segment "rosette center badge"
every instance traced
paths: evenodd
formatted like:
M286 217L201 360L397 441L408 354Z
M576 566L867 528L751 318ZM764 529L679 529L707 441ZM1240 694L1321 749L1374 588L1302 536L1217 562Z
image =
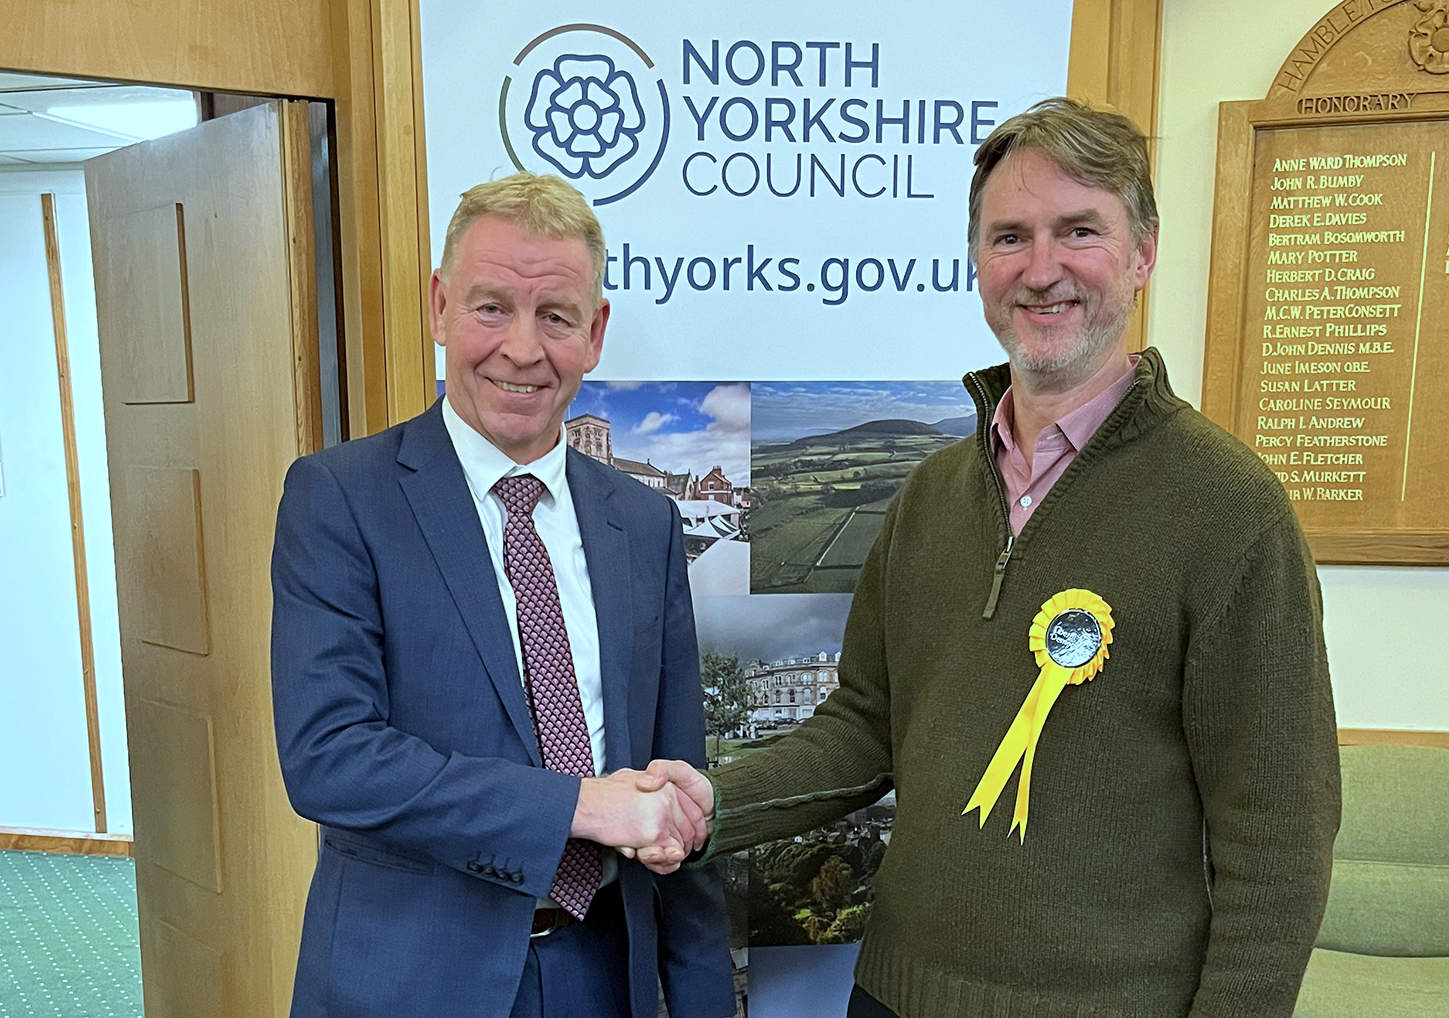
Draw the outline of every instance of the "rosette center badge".
M1064 668L1076 668L1086 664L1094 658L1102 645L1102 630L1095 617L1091 612L1078 608L1071 608L1058 613L1047 626L1045 633L1045 648L1052 661Z

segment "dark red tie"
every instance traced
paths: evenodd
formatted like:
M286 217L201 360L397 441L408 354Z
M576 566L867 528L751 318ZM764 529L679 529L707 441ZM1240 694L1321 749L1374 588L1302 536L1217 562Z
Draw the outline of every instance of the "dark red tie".
M529 473L500 479L492 489L506 509L503 546L505 569L517 602L517 620L524 667L524 679L544 768L581 777L595 776L592 751L553 568L546 549L535 528L531 515L544 491L544 484ZM550 893L553 900L574 916L582 920L602 878L602 862L598 844L571 838L566 844Z

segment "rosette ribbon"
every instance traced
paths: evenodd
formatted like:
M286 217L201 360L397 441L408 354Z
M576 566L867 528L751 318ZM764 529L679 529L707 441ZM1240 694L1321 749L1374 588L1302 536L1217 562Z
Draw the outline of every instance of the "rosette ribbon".
M1059 592L1043 604L1029 627L1029 647L1039 667L1039 674L966 805L962 815L979 808L979 829L983 827L1018 762L1022 762L1011 831L1019 831L1019 841L1023 844L1027 827L1030 783L1035 754L1048 713L1067 685L1079 685L1097 676L1106 661L1114 624L1109 605L1098 595L1086 589L1074 588Z

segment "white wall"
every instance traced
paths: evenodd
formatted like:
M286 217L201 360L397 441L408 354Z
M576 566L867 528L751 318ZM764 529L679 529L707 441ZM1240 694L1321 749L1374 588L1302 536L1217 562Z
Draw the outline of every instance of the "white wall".
M1177 394L1200 405L1219 101L1262 99L1285 56L1332 6L1327 0L1164 0L1159 116L1157 193L1162 219L1161 243L1148 314L1150 341L1165 353ZM1449 661L1438 651L1449 594L1449 568L1328 566L1319 568L1325 603L1326 631L1340 727L1449 729Z
M95 312L83 179L76 171L0 173L0 419L0 465L4 478L4 496L0 498L0 556L5 578L0 593L0 776L0 825L85 831L94 830L65 461L40 199L41 192L55 192L85 538L108 829L115 834L132 832L120 662L114 565Z

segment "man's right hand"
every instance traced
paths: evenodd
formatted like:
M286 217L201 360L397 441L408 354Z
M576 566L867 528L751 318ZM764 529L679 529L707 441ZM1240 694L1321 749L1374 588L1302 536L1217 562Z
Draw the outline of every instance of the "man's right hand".
M666 781L658 781L646 773L627 769L614 772L605 778L591 777L582 780L570 836L595 841L631 857L638 851L648 851L650 868L661 873L673 872L684 858L707 841L709 831L703 811L692 797Z

